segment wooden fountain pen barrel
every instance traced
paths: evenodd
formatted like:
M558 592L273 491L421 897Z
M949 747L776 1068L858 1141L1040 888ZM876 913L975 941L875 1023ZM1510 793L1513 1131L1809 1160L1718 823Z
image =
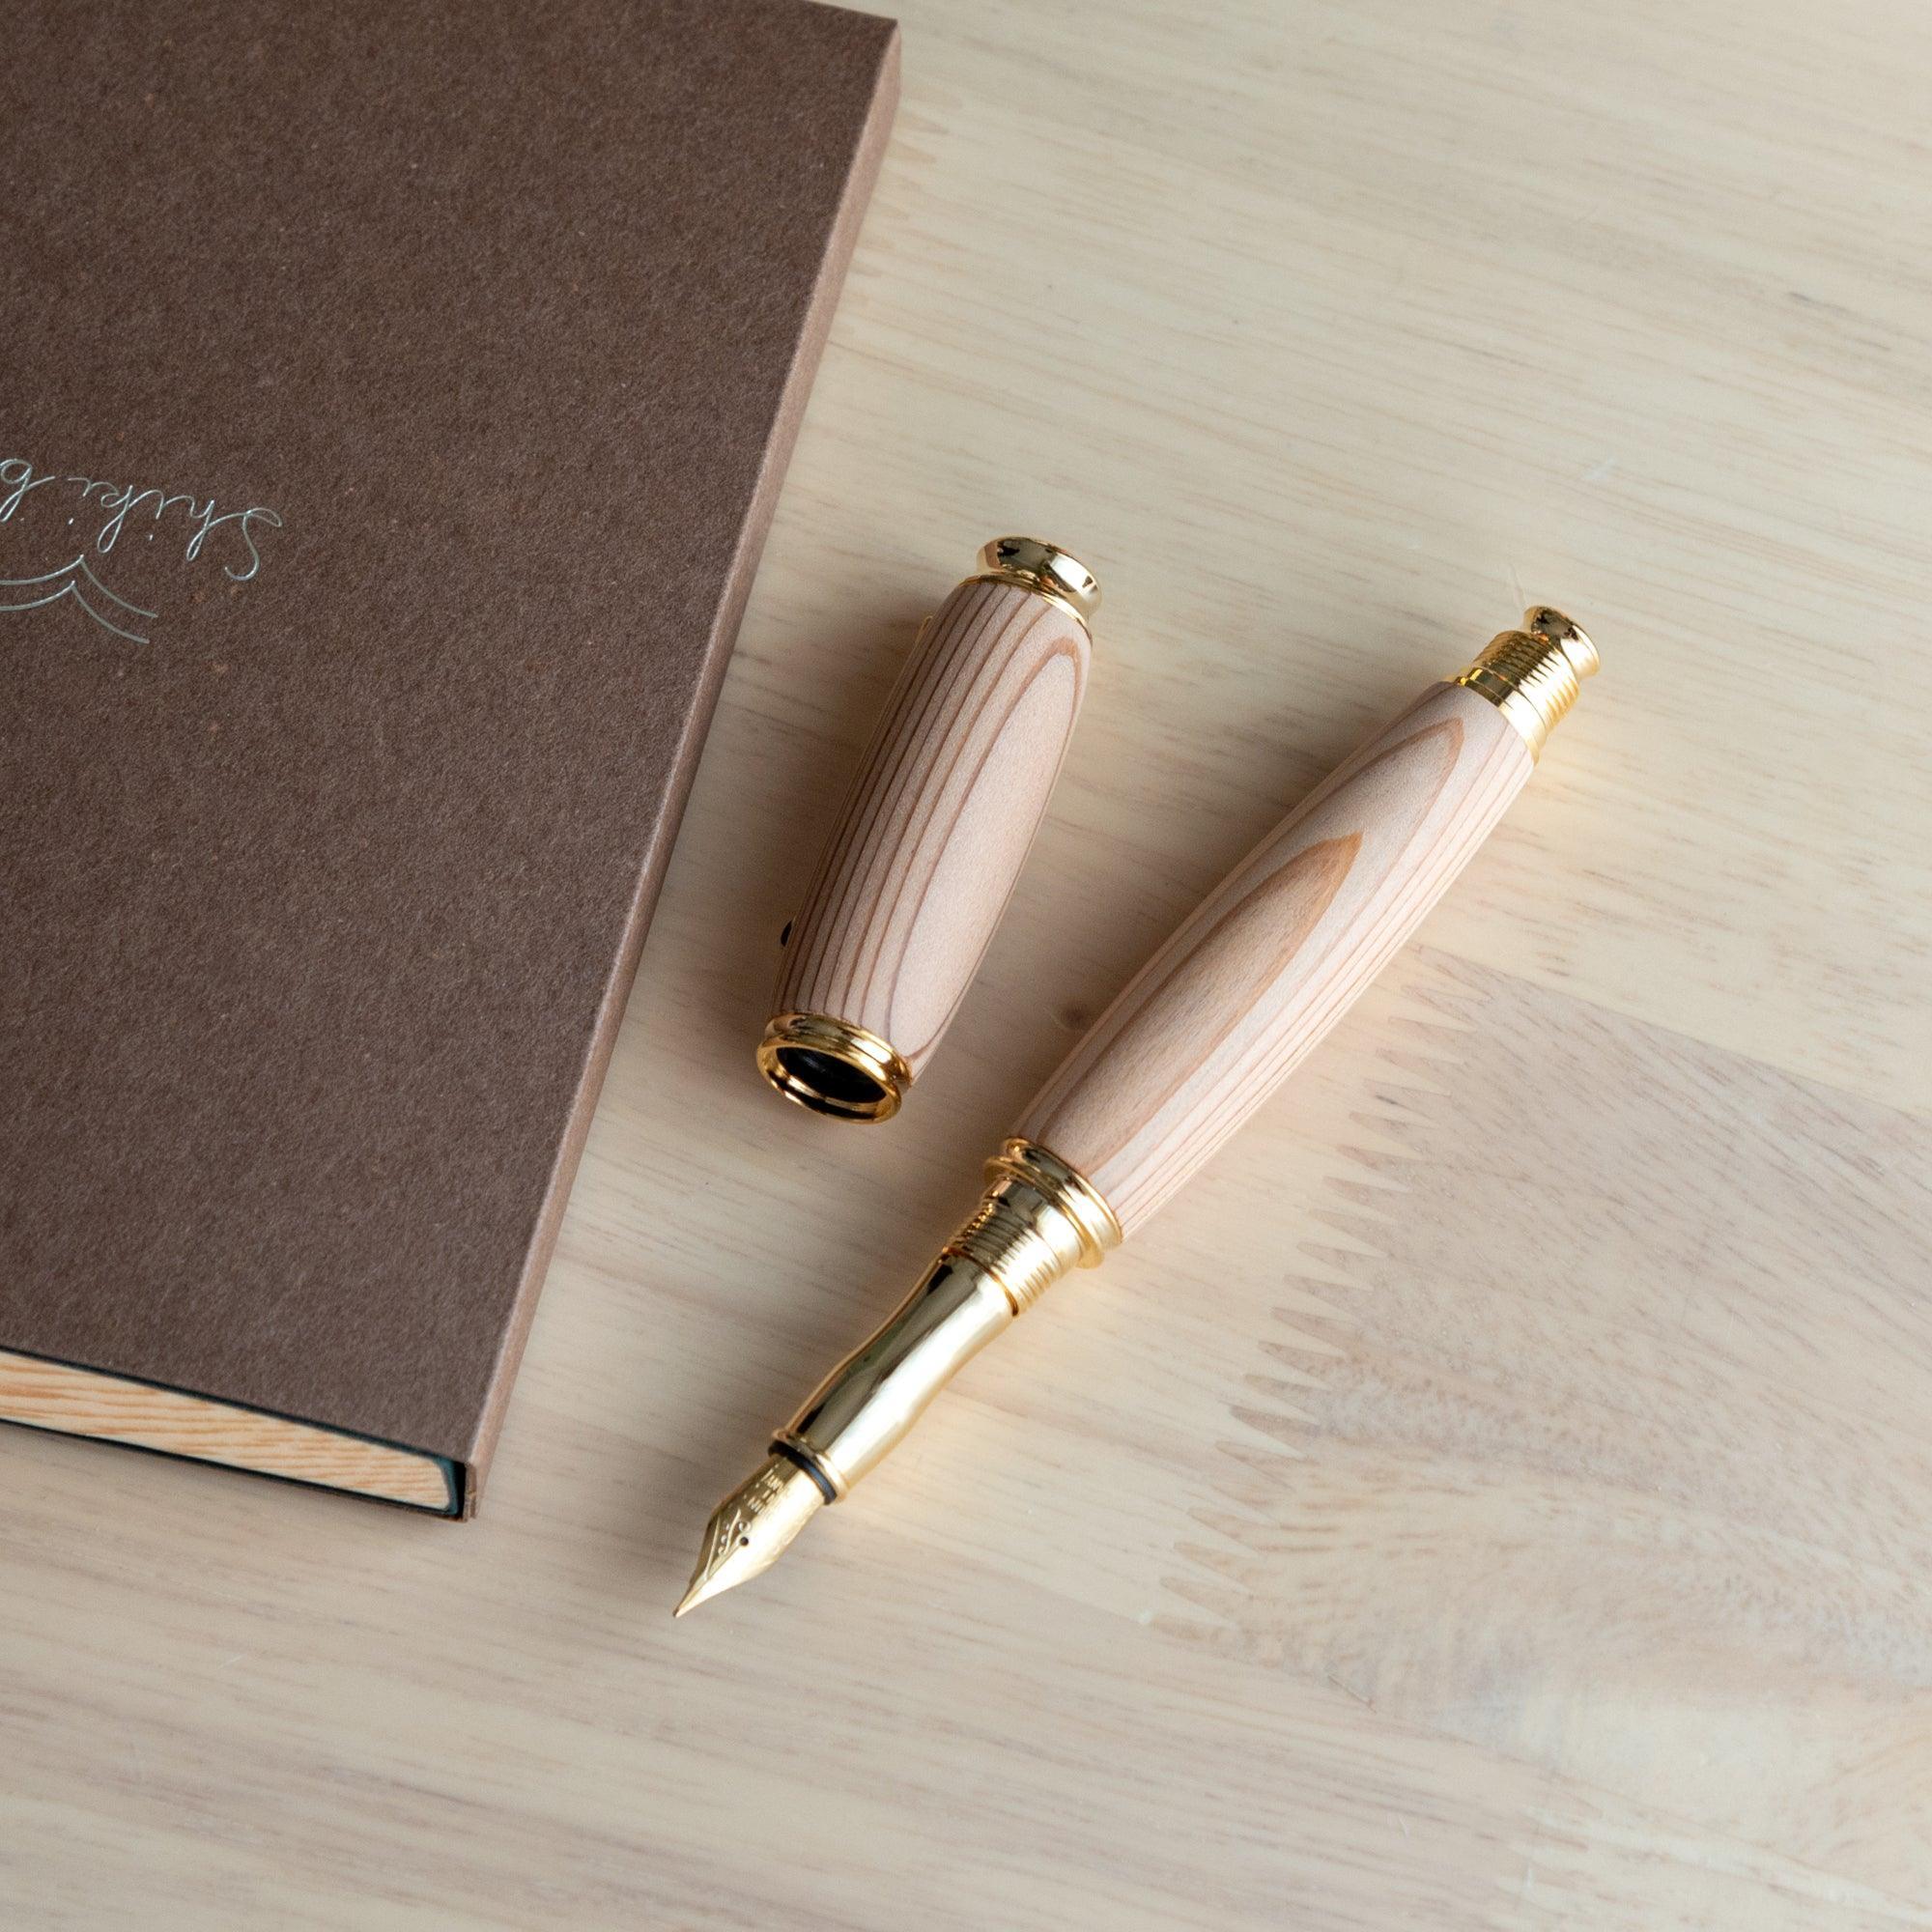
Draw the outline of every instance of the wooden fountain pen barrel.
M1560 613L1540 610L1526 619L1562 627L1562 643L1539 632L1505 633L1456 681L1435 685L1350 758L1237 866L1142 969L1048 1082L1015 1130L1085 1178L1130 1235L1236 1130L1315 1045L1401 946L1483 840L1529 776L1544 736L1595 665L1594 648Z
M787 939L759 1063L778 1091L820 1113L862 1121L889 1118L940 1041L983 956L1045 810L1083 698L1091 649L1086 619L1098 596L1087 572L1052 546L1007 538L982 554L990 570L958 585L923 628L872 738Z

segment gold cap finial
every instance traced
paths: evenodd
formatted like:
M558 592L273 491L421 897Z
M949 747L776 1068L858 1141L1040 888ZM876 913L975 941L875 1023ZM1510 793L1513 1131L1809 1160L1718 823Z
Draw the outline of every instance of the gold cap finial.
M1099 585L1093 573L1076 558L1050 542L1026 536L1008 536L991 541L982 548L979 559L983 575L1020 584L1065 606L1085 625L1090 626L1100 603Z
M1527 610L1522 629L1500 634L1453 680L1494 703L1522 735L1534 756L1539 755L1551 730L1578 697L1581 680L1599 669L1599 652L1585 632L1563 612L1546 605Z

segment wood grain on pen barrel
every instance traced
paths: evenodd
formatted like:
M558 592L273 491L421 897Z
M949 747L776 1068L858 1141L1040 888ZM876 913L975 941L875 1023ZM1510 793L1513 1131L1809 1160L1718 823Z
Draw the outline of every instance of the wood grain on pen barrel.
M828 1014L890 1041L916 1074L952 1018L986 949L1045 810L1084 692L1090 646L1085 627L1055 603L1012 584L976 581L959 585L927 627L874 735L791 933L778 983L776 1010Z
M1401 945L1489 832L1532 770L1526 745L1493 705L1464 689L1438 684L1342 767L1238 866L1152 957L1042 1090L1017 1129L1077 1169L1099 1190L1130 1234L1246 1119L1327 1030Z

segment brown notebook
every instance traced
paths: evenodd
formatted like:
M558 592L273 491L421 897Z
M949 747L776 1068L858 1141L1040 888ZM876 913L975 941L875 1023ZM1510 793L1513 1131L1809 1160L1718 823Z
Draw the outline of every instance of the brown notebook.
M461 1516L472 1509L774 497L888 128L897 74L892 23L798 0L349 0L277 10L232 0L25 0L0 21L0 1418L240 1465Z

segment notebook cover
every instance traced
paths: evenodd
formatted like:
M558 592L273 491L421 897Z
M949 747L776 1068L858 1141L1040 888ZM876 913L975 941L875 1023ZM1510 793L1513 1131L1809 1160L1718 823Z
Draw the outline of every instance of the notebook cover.
M794 0L345 0L279 11L230 0L24 0L0 20L0 1349L105 1371L448 1458L472 1509L639 950L896 94L896 31L889 21Z

